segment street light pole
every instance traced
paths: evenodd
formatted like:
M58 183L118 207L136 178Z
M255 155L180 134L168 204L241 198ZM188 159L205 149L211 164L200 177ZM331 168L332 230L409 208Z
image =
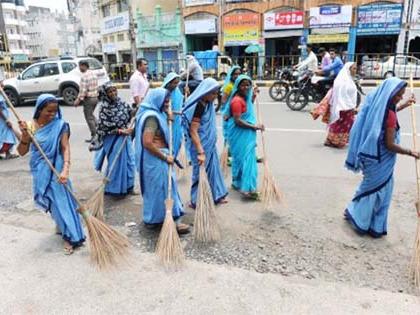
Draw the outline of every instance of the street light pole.
M129 33L131 49L132 60L133 70L135 70L136 69L137 55L136 38L135 23L133 15L132 8L130 1L128 1L129 24Z

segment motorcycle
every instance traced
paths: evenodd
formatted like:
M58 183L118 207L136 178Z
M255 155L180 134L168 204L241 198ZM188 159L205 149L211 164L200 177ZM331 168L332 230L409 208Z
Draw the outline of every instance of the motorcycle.
M296 86L298 74L299 73L289 68L283 69L285 70L276 69L276 76L277 80L273 83L269 89L269 94L272 99L279 102L284 100L284 99L291 88Z
M330 78L326 79L323 77L314 76L314 74L310 71L305 71L302 76L298 78L297 87L293 88L287 93L286 98L286 103L289 108L294 111L299 111L306 107L310 101L317 103L321 101L324 98L328 91L333 85L334 79Z

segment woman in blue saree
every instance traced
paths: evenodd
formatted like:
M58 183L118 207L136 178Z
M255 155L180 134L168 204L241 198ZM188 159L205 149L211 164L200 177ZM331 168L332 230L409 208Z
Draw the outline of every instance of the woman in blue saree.
M18 122L23 135L17 148L20 155L25 155L30 151L31 155L30 162L30 167L33 178L33 186L34 200L36 204L47 212L50 212L59 232L63 236L65 254L72 254L75 247L82 245L85 239L81 221L77 209L77 203L64 186L66 183L71 189L71 184L69 179L70 159L70 147L69 143L70 131L69 124L62 119L62 114L56 98L50 94L43 94L37 98L33 120L30 122ZM59 179L56 178L39 152L31 142L28 130L32 133L41 146L49 159L60 174Z
M413 95L405 102L401 102L405 91L406 83L398 78L391 78L386 80L377 88L368 95L351 131L348 155L345 163L347 168L355 172L362 171L363 179L357 190L353 199L345 211L345 217L351 224L355 230L361 234L368 234L374 237L380 237L387 234L387 219L393 191L393 173L397 154L405 154L419 159L419 153L403 148L399 145L400 139L400 129L396 113L401 110L413 104L415 100Z
M14 132L12 123L9 118L10 118L10 114L5 102L3 98L0 95L0 154L5 154L5 159L10 159L18 157L17 155L12 153L12 149L17 142L17 139Z
M240 75L235 82L231 95L227 103L224 113L226 120L226 134L232 157L232 188L241 192L246 199L259 200L259 195L257 191L258 177L257 159L256 155L257 137L256 131L260 130L264 130L264 126L257 123L253 102L254 97L251 78L245 75Z
M94 164L96 171L102 171L104 160L107 159L107 166L105 174L109 180L105 187L105 194L117 196L122 196L133 193L135 174L135 168L134 153L131 140L126 140L123 148L118 158L117 154L126 137L130 137L134 130L130 127L130 123L132 115L132 108L118 97L118 93L116 87L109 82L102 87L101 99L99 103L99 116L97 128L97 134L102 145L101 149L96 153ZM116 159L114 168L110 174L110 168Z
M174 164L174 156L169 150L168 146L169 142L169 134L168 119L173 119L173 116L168 117L168 109L170 105L170 99L169 92L163 88L157 88L149 91L136 116L135 139L135 156L136 166L139 173L141 191L143 198L143 220L147 227L153 228L159 226L163 223L165 216L165 200L167 199L168 187L168 178L169 164ZM179 219L184 213L183 207L178 190L176 179L175 170L172 173L172 182L173 216L177 225L177 230L179 234L184 234L189 232L189 226L181 223Z
M217 97L220 87L217 81L211 78L207 78L201 82L194 92L190 95L185 104L182 112L183 120L183 125L187 135L190 138L189 147L193 168L192 176L191 199L190 207L195 208L196 203L199 179L199 167L204 164L212 192L214 202L217 204L227 202L226 197L228 193L221 170L217 149L216 113L213 103Z
M171 72L166 76L164 81L162 87L168 90L170 94L171 103L172 107L172 111L181 112L184 98L178 86L180 82L180 77L177 73ZM173 147L174 157L177 157L182 144L183 136L182 125L181 120L182 120L180 115L175 115L172 127L173 127Z

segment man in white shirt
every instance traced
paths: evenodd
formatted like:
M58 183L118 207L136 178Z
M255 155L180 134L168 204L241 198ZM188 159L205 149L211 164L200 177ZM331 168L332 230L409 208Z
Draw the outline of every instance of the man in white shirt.
M129 81L130 89L133 98L133 102L136 106L140 105L147 93L149 89L149 83L147 77L148 64L147 60L143 58L139 58L136 63L137 68L131 76Z
M183 93L186 91L188 95L193 92L193 91L204 79L203 71L200 65L195 57L191 55L187 55L186 60L187 58L187 63L188 67L187 71L183 71L180 75L182 80L184 80L180 83L179 87ZM188 86L186 86L186 78L187 74L189 77Z
M312 50L312 45L308 44L306 49L308 54L307 58L298 64L294 66L294 69L300 71L306 68L311 71L314 72L318 70L318 59L314 52Z

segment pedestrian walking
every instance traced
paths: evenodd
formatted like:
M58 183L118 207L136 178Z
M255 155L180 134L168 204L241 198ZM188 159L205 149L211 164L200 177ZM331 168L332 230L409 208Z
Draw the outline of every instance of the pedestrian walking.
M323 145L336 148L343 148L347 145L349 138L349 134L354 122L356 110L358 106L358 90L354 81L357 73L357 65L353 62L348 62L340 72L335 81L332 89L328 92L326 96L311 113L314 119L317 119L319 116L323 116L323 121L328 124L328 135Z
M222 94L221 105L221 109L223 110L226 103L230 96L234 86L234 84L238 76L241 75L241 70L240 66L233 66L229 71L227 75L221 90Z
M207 174L215 204L223 203L227 203L226 197L228 195L220 165L219 156L217 150L217 141L216 114L213 102L217 98L220 87L217 81L211 78L206 78L189 97L186 102L182 111L184 128L187 135L191 141L188 143L193 167L191 193L191 207L195 209L197 198L197 194L199 182L199 172L200 166L204 166Z
M252 86L252 81L250 77L241 74L236 80L231 96L227 103L224 114L228 118L226 130L228 142L232 157L232 188L241 192L246 199L259 200L259 193L257 192L258 178L257 158L256 154L257 138L256 132L259 130L263 131L265 127L261 124L257 124L257 120L253 103L255 96Z
M117 196L123 196L133 192L135 173L135 166L134 153L131 141L125 141L124 139L131 136L133 130L130 125L133 109L118 96L118 92L115 86L110 82L103 86L100 95L97 133L99 137L98 141L102 144L101 149L96 153L94 164L96 171L102 171L104 160L107 159L107 166L105 174L109 181L105 187L105 194ZM119 156L117 156L120 150L122 145L124 146ZM112 170L109 168L116 163Z
M41 94L36 101L35 109L32 121L24 122L20 121L19 124L22 134L20 142L17 148L20 155L24 157L30 150L30 167L33 179L33 184L34 200L37 206L50 213L57 226L57 233L61 234L64 241L64 253L68 255L73 253L74 248L82 245L85 239L80 217L77 211L78 206L76 202L64 185L65 184L71 187L69 176L71 163L70 160L70 146L69 142L70 132L69 124L63 120L61 110L58 105L58 101L52 94ZM55 177L47 163L41 154L32 143L28 132L31 132L56 169L61 173L58 181Z
M94 114L95 109L98 101L98 80L96 76L92 70L89 70L89 62L86 60L80 60L79 63L79 68L82 74L80 85L79 95L78 96L74 103L74 106L82 105L85 118L90 131L91 137L90 139L86 139L86 142L90 143L95 139L96 133L96 120Z
M157 88L149 91L136 116L135 139L135 158L137 170L139 172L141 193L143 197L143 220L147 227L154 227L159 226L164 222L165 216L165 200L167 199L168 183L168 176L162 176L168 174L169 164L174 164L174 157L172 152L169 152L169 134L168 119L174 119L167 114L170 103L170 96L168 91L163 88ZM178 233L184 234L189 232L189 226L180 222L180 218L184 215L184 211L177 185L175 172L173 170L172 178L173 217L176 221Z
M180 113L182 109L183 103L184 98L178 86L180 82L180 76L174 72L170 72L165 78L162 87L168 90L171 99L172 111ZM174 120L172 125L173 145L173 153L175 158L177 157L180 150L183 138L183 133L181 121L181 115L175 115Z
M136 62L136 66L137 68L131 76L129 80L130 89L133 100L133 105L137 107L141 103L145 97L149 89L149 84L147 76L148 64L147 60L143 58L139 58Z
M0 95L0 154L4 154L6 159L11 159L16 158L19 156L12 153L13 148L18 142L17 138L13 129L13 124L10 118L10 114L5 102L3 98Z
M345 217L355 230L361 234L368 234L374 237L380 237L387 234L387 219L393 191L393 174L397 154L408 155L418 159L419 153L400 146L400 128L397 117L397 112L412 105L416 101L413 94L407 101L401 102L407 83L395 77L386 80L377 88L368 95L355 122L350 134L349 150L345 164L348 169L357 172L362 171L363 179L357 190L353 199L345 210Z

